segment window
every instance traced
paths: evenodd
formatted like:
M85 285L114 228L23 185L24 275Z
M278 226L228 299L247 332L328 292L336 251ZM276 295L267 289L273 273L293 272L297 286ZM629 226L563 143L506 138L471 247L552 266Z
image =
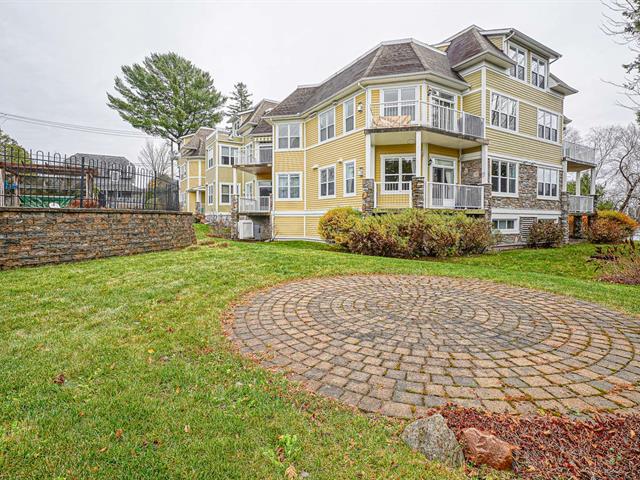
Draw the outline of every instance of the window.
M319 134L320 142L322 142L335 137L335 110L333 108L329 110L320 114L319 117Z
M383 191L388 192L401 191L405 192L411 190L411 181L415 174L416 162L415 157L408 157L387 157L383 159L383 172L384 176Z
M558 116L554 114L542 110L538 110L538 137L555 142L559 141L558 140Z
M517 233L517 219L495 219L491 221L493 230L503 233Z
M402 87L400 88L386 88L382 90L383 98L382 112L383 116L404 116L409 117L412 122L416 120L417 95L416 92L416 87Z
M545 90L546 86L547 68L547 63L543 60L536 57L532 57L531 74L531 83L536 86Z
M322 198L331 197L335 197L335 166L330 166L323 168L319 169L319 197Z
M179 171L180 179L183 180L186 178L187 174L187 167L186 163L179 167Z
M511 67L510 71L510 75L521 80L525 81L525 76L527 61L526 51L515 45L510 44L508 53L510 58L517 63Z
M491 100L491 125L510 130L516 131L517 127L517 101L502 95L492 93Z
M231 204L231 197L233 194L233 184L227 184L221 183L220 186L220 204L224 205L228 205Z
M283 200L299 200L301 197L300 187L301 183L301 173L279 173L277 175L278 199Z
M344 163L344 196L354 196L356 192L355 189L355 162L356 161L352 160Z
M248 198L253 198L254 196L253 186L253 182L250 181L245 183L245 197Z
M492 191L503 194L512 195L516 195L517 191L517 164L513 162L501 160L492 160L491 165L491 171Z
M210 184L208 185L207 186L207 201L208 205L212 205L214 202L214 194L215 196L214 189L215 185L214 184Z
M350 132L355 129L355 98L350 98L352 99L346 101L343 105L344 127L344 133Z
M292 123L288 124L279 124L277 129L278 143L278 148L282 150L289 149L295 149L300 148L301 144L301 134L300 136L301 128L300 123Z
M212 147L208 147L207 150L206 154L207 156L207 164L208 168L213 168L214 164L213 157L213 149Z
M558 183L559 177L558 170L539 167L538 166L537 173L538 196L541 197L558 198Z
M238 148L236 147L225 146L223 145L220 150L220 165L235 165L238 155Z

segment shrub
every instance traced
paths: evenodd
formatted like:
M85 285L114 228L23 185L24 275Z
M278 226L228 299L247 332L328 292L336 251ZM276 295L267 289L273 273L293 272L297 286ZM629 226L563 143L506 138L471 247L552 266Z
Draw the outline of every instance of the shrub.
M542 247L547 248L557 246L563 242L564 236L562 226L558 223L550 221L536 221L530 228L527 242L530 247Z
M494 242L489 223L482 219L473 219L462 214L454 215L445 215L418 209L409 209L400 213L366 218L356 224L347 236L346 246L349 251L362 254L409 258L414 257L441 257L472 253L480 253L487 250Z
M632 236L635 231L638 227L638 223L633 219L627 215L622 212L617 211L613 210L598 210L597 213L597 219L608 219L618 223L626 234L626 236Z
M628 230L618 221L611 218L601 217L598 215L587 231L587 239L593 243L619 243L629 236Z
M606 247L597 247L596 253L591 258L600 261L604 268L605 272L600 275L600 279L609 282L630 285L640 285L640 251L637 247L635 241L627 240L624 244Z
M360 220L362 215L361 212L350 207L339 207L326 212L319 220L318 228L320 235L326 240L344 246L347 240L347 236Z

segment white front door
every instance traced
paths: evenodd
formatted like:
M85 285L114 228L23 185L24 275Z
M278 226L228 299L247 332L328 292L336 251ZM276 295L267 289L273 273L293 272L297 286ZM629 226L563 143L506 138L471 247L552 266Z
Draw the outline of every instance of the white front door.
M455 208L456 160L433 158L431 164L431 182L430 186L431 198L431 207Z

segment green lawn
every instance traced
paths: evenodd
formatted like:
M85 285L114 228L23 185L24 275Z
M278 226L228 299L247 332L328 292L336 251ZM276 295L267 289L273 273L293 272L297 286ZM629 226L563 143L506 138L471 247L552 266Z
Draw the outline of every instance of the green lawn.
M406 448L398 438L402 422L364 416L305 393L276 374L266 372L235 355L221 332L220 315L236 297L248 291L297 277L363 272L448 275L474 277L547 290L601 303L630 313L640 313L640 288L594 282L592 268L583 264L594 247L583 245L553 250L515 251L448 261L413 261L357 256L334 251L325 245L304 243L237 243L206 239L202 244L184 250L29 269L0 272L0 393L0 478L149 478L201 478L205 479L284 478L287 466L310 473L310 479L365 478L463 478L463 474L432 465ZM53 382L60 373L67 379L63 386ZM279 447L286 445L283 462L278 461ZM198 226L198 238L203 239L202 226Z

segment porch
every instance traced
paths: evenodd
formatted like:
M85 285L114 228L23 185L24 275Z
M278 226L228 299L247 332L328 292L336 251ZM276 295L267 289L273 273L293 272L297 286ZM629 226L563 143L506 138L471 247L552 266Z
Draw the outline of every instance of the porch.
M425 182L424 177L416 177L410 182L374 182L374 201L373 208L379 210L388 210L408 208L417 208L459 210L484 210L484 185L469 185L434 182Z
M272 203L271 195L267 196L249 197L238 197L238 214L257 215L270 215Z
M592 180L596 177L597 162L595 149L588 146L579 144L572 142L565 141L563 145L563 159L565 174L564 190L566 191L566 182L568 178L568 174L574 174L575 178L575 194L568 196L568 213L571 215L590 215L595 213L596 182ZM587 179L584 173L588 173L589 184L583 188L583 180Z
M252 142L240 148L237 160L235 166L250 173L256 174L267 173L271 171L273 160L273 149L271 143L266 143Z

